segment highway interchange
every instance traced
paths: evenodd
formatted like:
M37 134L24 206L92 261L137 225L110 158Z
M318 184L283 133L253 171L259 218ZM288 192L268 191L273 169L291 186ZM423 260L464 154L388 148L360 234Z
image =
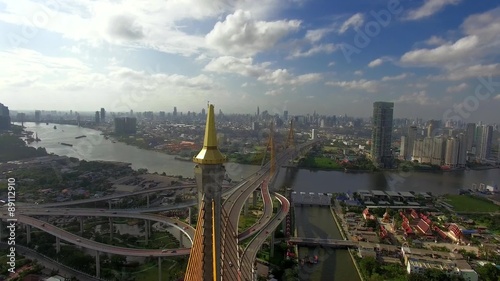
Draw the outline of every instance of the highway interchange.
M185 185L154 188L123 194L112 195L96 198L57 203L22 205L17 205L16 216L18 222L40 229L70 243L100 252L127 256L148 257L161 257L189 255L190 248L168 249L141 249L118 247L96 242L68 232L48 223L29 216L64 216L97 217L115 217L141 219L159 222L170 225L180 230L193 243L195 229L186 223L163 216L147 213L191 207L197 204L196 200L180 204L147 208L130 209L60 208L60 207L111 200L124 197L151 193L182 188L193 188L197 185ZM289 202L284 196L274 193L281 204L281 208L275 216L271 216L273 208L271 196L267 183L271 182L269 162L257 172L238 185L226 190L223 195L226 199L223 205L223 212L228 215L228 224L234 227L236 233L242 207L251 194L260 186L264 204L264 214L256 224L236 235L226 235L226 246L239 248L238 243L255 235L251 241L242 252L240 260L223 265L223 271L239 271L238 275L246 278L243 280L251 280L251 276L256 253L267 238L285 217L289 209ZM310 147L314 142L308 142L294 149L288 149L277 158L277 168L287 161L296 157L297 152L304 148ZM8 219L6 208L4 206L0 218L4 220ZM232 264L241 264L238 268L232 266Z

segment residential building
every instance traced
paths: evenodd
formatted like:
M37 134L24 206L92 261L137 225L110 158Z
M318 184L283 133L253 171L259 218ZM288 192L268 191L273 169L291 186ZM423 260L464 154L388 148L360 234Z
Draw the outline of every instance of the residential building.
M384 168L391 168L393 164L393 157L391 147L392 141L393 119L394 102L375 102L373 105L372 143L371 150L371 154L372 160L376 166Z

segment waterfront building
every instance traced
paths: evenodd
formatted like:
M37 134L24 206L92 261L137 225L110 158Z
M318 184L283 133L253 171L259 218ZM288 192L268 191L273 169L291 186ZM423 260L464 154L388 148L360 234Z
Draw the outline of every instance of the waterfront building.
M104 108L101 108L100 111L100 122L105 122L105 120L106 112Z
M459 146L459 142L454 138L448 138L446 142L446 144L445 165L451 167L449 168L454 168L458 166Z
M457 163L458 167L464 168L466 164L467 156L467 142L466 135L464 134L459 134L457 137L458 143L459 149L458 147L458 152Z
M136 133L137 129L137 119L133 117L117 117L119 118L115 118L115 134L120 135L132 135Z
M478 127L477 134L478 132L477 139L478 143L477 156L477 160L481 161L482 162L489 159L491 155L492 138L493 134L493 126L487 125L483 125Z
M95 123L98 124L100 123L100 113L101 112L97 111L95 113Z
M40 110L36 110L35 113L35 122L37 123L41 122L41 112Z
M447 139L442 136L438 136L433 139L432 146L432 157L431 164L440 166L444 164L445 157L446 153L446 140Z
M393 157L391 149L392 140L393 118L394 103L390 102L375 102L373 105L373 113L372 136L371 156L372 160L376 166L384 168L391 168L393 164Z

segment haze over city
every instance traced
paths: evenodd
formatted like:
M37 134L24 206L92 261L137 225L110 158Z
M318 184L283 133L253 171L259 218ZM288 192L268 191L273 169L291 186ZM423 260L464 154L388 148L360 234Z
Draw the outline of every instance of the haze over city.
M432 0L426 1L310 1L306 0L266 1L92 1L85 0L68 3L60 1L2 1L0 5L0 32L5 35L0 42L0 60L5 67L0 70L0 88L3 102L13 110L61 110L94 111L104 106L110 112L134 110L171 111L174 105L181 111L200 111L208 100L227 113L253 113L259 105L273 113L287 109L292 114L345 114L364 117L370 116L373 101L380 100L395 102L395 117L425 117L443 119L457 117L456 113L445 113L463 102L467 113L457 116L467 121L497 122L500 103L500 88L496 80L500 74L500 9L495 1Z

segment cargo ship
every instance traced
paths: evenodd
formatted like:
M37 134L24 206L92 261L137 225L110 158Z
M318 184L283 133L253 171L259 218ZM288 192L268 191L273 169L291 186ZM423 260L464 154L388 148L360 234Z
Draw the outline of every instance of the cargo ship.
M60 143L61 145L68 146L72 147L73 145L72 144L64 143Z
M87 135L83 135L75 137L75 139L85 138L86 136Z

